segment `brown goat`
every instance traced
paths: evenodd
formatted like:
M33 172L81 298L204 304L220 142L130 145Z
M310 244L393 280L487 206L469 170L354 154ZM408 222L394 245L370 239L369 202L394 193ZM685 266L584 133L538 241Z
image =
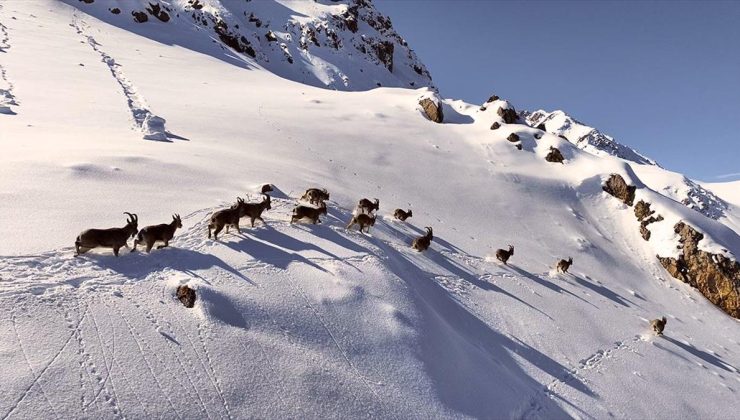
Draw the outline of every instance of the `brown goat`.
M318 208L299 205L294 208L290 223L291 224L304 218L310 218L313 224L321 223L319 216L322 214L327 215L327 208L325 203L321 202Z
M666 317L662 317L661 319L656 319L652 320L650 324L653 330L658 336L662 336L666 323L667 325L667 321Z
M347 225L347 229L351 229L353 225L357 224L360 228L361 233L365 228L365 232L369 233L369 227L374 225L377 217L368 215L368 214L361 213L352 217L351 222Z
M218 240L217 235L225 226L227 234L230 226L235 227L240 234L239 220L244 214L244 209L245 203L243 199L237 196L237 202L228 209L219 210L212 215L208 228L208 238L211 239L211 231L214 230L213 236L215 240Z
M330 196L329 192L326 189L310 188L309 187L301 198L302 200L307 201L312 204L318 206L326 200L328 200Z
M573 261L571 257L570 256L568 260L563 259L559 260L556 266L556 271L564 273L567 273L570 266L572 265Z
M394 218L398 219L399 220L404 221L408 218L412 217L412 211L410 208L407 212L399 208L394 211Z
M366 198L362 198L358 203L357 207L361 212L366 213L370 213L379 209L379 199L375 198L375 201L373 202Z
M173 237L177 228L182 228L182 223L179 214L172 215L173 220L168 224L163 224L147 226L140 230L134 242L132 252L136 251L138 243L144 243L146 246L146 252L149 253L154 245L157 241L164 242L164 244L157 247L158 250L169 246L169 242Z
M433 237L433 232L432 227L425 227L427 233L423 236L418 237L413 240L412 244L412 248L420 252L427 250L431 244Z
M93 248L100 247L112 248L115 256L118 256L120 248L124 246L128 247L127 240L134 237L138 230L138 215L124 212L128 216L126 225L121 228L97 229L88 229L79 234L75 242L76 256L83 254Z
M508 265L507 262L509 258L513 255L514 255L514 246L510 245L508 250L500 249L498 249L495 254L497 259L504 263L504 265Z
M264 224L266 224L261 215L263 211L271 209L271 200L269 195L263 193L264 197L263 202L257 203L245 203L244 205L243 216L251 218L251 227L254 227L255 220L260 220Z

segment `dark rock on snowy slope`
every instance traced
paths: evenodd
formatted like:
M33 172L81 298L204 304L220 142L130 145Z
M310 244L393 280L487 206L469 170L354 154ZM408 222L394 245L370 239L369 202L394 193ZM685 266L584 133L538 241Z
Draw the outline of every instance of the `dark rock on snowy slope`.
M612 174L605 184L603 185L602 189L609 194L617 198L624 203L632 207L635 196L636 186L631 186L627 184L623 177L617 174Z
M442 123L444 119L441 103L439 98L435 97L425 97L419 100L419 104L422 108L427 117L432 121L438 123Z
M564 159L563 155L562 154L559 149L551 146L549 151L545 158L546 161L550 162L559 163L563 163Z
M685 282L698 289L706 298L732 316L740 319L740 263L724 256L703 251L698 248L698 243L704 238L703 234L684 222L678 222L673 229L680 236L681 252L677 258L663 257L657 257L665 269L674 277Z

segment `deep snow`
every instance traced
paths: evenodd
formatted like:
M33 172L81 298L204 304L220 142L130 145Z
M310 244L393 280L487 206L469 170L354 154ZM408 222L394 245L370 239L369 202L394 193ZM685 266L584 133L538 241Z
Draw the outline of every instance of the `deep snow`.
M5 83L13 86L13 115L0 115L0 233L5 239L0 246L0 416L10 418L85 417L275 417L682 418L733 418L738 410L740 339L738 324L689 287L669 277L654 257L676 252L672 224L687 219L709 235L703 248L737 255L740 249L736 225L709 219L652 187L672 176L609 156L594 156L551 134L535 141L536 130L517 124L490 131L497 109L444 100L445 124L437 125L423 118L416 101L428 91L386 88L363 92L334 92L281 79L244 56L250 66L237 66L217 44L189 48L186 34L173 46L98 20L63 2L0 2L0 20L8 35L0 57ZM165 222L177 211L185 223L167 250L113 256L108 250L72 258L74 236L87 227L123 226L123 210L139 213L140 226ZM213 210L230 205L237 195L259 199L255 186L269 181L279 188L262 225L212 241L206 238L206 221ZM613 171L632 181L667 221L650 226L655 238L643 242L632 210L601 191L601 182ZM287 223L296 198L309 186L324 186L331 192L330 213L319 226ZM367 235L343 229L360 197L379 197L382 217ZM166 141L145 141L131 104L166 120ZM407 246L426 226L434 226L435 238L431 250L420 255ZM198 288L197 308L188 311L172 296L180 283ZM507 268L485 257L508 243L517 248ZM648 331L648 320L664 315L669 318L665 337L655 338ZM543 161L550 145L559 147L567 159L564 165ZM407 224L394 221L388 216L396 206L415 210ZM572 255L571 275L552 272L555 261ZM514 130L521 136L522 152L504 139Z

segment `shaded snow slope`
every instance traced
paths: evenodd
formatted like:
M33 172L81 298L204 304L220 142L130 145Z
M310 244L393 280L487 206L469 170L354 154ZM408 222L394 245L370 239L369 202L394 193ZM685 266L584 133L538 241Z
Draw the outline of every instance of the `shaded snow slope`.
M673 253L677 239L670 229L677 220L687 220L707 235L702 248L735 256L740 250L737 231L662 194L645 175L625 160L593 155L550 133L535 139L539 131L519 123L489 130L498 117L494 103L485 111L460 101L442 100L446 124L435 124L422 116L417 99L428 91L384 88L365 92L339 92L293 83L256 66L244 67L205 51L123 30L59 2L4 2L0 15L10 46L1 61L18 99L13 115L0 115L0 220L0 304L1 418L89 417L227 417L604 418L732 418L738 410L740 339L738 324L689 287L669 277L654 257ZM167 222L173 212L181 213L184 225L166 250L112 256L107 250L72 258L74 237L84 228L123 225L123 211L138 212L141 225ZM206 221L213 210L231 205L237 195L257 201L256 186L264 181L278 186L266 224L221 236L219 243L206 238ZM601 184L610 173L621 173L666 218L649 243L642 240L633 211L602 191ZM144 141L125 90L90 38L115 64L150 112L165 119L169 141ZM330 190L329 214L319 226L287 223L296 198L310 185ZM380 198L381 217L367 236L343 229L360 197ZM434 227L435 239L429 252L413 253L407 244L427 226ZM196 308L187 310L172 296L180 283L197 289ZM486 257L510 243L517 248L507 267ZM664 315L669 319L664 338L649 334L648 320ZM393 222L388 216L397 207L414 209L408 223ZM552 272L555 261L572 256L570 275ZM550 145L560 148L565 164L544 161ZM505 138L516 132L522 151Z

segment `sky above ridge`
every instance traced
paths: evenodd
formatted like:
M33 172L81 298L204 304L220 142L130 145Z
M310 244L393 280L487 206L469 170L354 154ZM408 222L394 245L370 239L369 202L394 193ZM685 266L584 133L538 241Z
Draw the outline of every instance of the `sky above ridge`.
M374 0L376 8L390 16L396 30L405 38L427 66L443 96L480 104L493 93L511 101L519 109L563 110L584 123L595 127L656 160L663 166L703 181L716 182L740 179L740 26L740 1L652 1L494 1L472 0Z

